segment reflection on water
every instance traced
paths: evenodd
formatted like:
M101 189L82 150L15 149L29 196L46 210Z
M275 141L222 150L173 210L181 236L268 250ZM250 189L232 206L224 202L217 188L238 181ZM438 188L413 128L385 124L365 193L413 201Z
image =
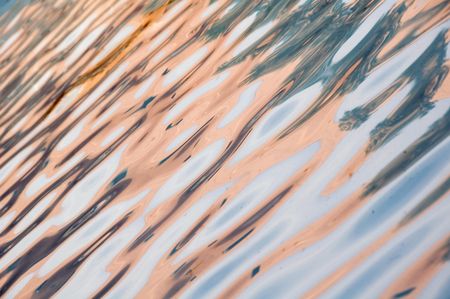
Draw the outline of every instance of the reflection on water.
M7 298L103 298L233 298L368 298L389 297L448 298L450 271L450 161L449 4L446 0L333 0L102 0L26 0L0 3L0 296Z

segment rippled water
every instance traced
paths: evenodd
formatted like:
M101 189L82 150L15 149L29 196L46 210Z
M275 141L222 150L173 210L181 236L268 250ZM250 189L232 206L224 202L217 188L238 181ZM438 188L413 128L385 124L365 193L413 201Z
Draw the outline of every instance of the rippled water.
M4 0L0 2L0 296L6 298L167 298L171 297L190 298L450 298L450 83L449 75L450 3L445 0L145 0Z

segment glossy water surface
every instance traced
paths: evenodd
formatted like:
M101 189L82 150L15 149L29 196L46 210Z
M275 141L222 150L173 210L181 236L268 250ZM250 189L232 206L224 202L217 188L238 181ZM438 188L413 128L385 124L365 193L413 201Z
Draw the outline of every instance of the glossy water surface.
M235 298L450 298L450 82L449 75L450 3L445 0L1 0L0 5L0 298Z

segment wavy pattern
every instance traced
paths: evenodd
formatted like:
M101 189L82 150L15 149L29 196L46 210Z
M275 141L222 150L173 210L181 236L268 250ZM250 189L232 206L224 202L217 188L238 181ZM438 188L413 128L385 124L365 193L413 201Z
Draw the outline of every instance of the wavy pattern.
M208 0L19 0L0 3L0 296L7 298L171 298L318 298L449 298L450 266L450 165L449 2L445 0Z

